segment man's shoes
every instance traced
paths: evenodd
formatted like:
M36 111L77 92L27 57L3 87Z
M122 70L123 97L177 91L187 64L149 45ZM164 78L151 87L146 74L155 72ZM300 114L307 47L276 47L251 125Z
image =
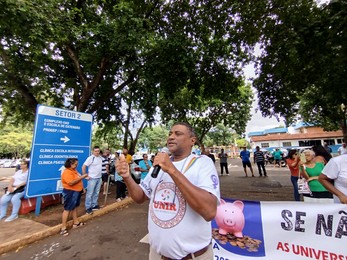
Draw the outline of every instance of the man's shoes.
M229 173L225 174L228 176L229 176Z
M116 202L120 202L121 200L121 198L117 198L116 201Z
M93 210L90 208L89 207L86 211L86 214L91 215L93 214Z
M18 218L18 215L14 216L11 216L7 218L6 218L4 222L10 222Z
M97 205L93 207L92 206L92 211L96 211L100 209L101 208Z

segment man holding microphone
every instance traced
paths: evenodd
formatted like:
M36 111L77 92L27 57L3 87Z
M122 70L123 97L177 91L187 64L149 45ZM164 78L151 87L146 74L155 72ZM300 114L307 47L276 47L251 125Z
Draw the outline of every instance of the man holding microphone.
M167 153L158 153L154 160L153 166L139 186L131 177L128 165L122 155L117 164L117 171L122 177L127 186L129 194L135 202L142 203L149 199L148 227L149 231L150 249L149 260L159 259L213 259L213 253L211 243L212 234L211 229L211 220L215 217L220 198L219 180L216 169L211 159L206 156L198 156L191 154L191 150L196 141L196 136L192 127L186 123L181 122L173 125L169 133L167 141L167 146L171 154L171 159ZM159 167L161 168L157 176L151 177L152 170Z

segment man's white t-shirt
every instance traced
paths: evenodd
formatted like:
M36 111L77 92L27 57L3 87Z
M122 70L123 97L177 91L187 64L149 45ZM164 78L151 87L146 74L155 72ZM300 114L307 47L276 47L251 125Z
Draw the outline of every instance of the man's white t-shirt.
M92 155L88 157L84 163L88 168L88 175L89 177L94 179L99 178L101 178L102 172L102 158L103 157L99 156Z
M345 154L347 154L347 147L345 148L342 146L338 148L338 152L340 155Z
M175 259L180 259L190 253L198 251L208 245L211 241L211 223L205 220L189 206L170 176L161 170L156 178L151 177L152 167L146 178L142 181L140 185L144 192L150 199L148 219L148 224L150 243L154 250L158 253L164 256ZM177 162L173 162L176 168L186 176L192 184L205 190L216 196L216 199L220 200L220 191L219 180L215 166L210 158L204 155L202 156L190 155L189 157Z
M322 172L322 174L324 174L329 178L334 180L334 186L340 191L346 195L347 195L347 154L345 154L333 158L329 160L329 161L324 168ZM334 202L337 203L341 203L338 197L334 195Z

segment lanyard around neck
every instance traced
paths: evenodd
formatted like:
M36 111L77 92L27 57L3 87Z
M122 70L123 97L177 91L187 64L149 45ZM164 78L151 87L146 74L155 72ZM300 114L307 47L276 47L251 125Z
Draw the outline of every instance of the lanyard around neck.
M195 157L191 158L190 162L188 164L183 172L182 171L183 174L188 171L191 166L195 163L198 158L199 157ZM182 170L185 164L185 161L182 167Z

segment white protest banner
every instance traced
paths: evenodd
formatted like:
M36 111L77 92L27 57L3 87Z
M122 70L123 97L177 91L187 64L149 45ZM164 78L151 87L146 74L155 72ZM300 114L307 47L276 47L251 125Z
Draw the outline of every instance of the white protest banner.
M233 204L234 200L228 199L224 199L226 203L222 212L217 214L216 218L212 223L214 260L251 259L256 257L260 259L278 259L282 260L305 259L334 260L347 260L347 205L339 204L329 204L294 202L270 202L244 201Z

